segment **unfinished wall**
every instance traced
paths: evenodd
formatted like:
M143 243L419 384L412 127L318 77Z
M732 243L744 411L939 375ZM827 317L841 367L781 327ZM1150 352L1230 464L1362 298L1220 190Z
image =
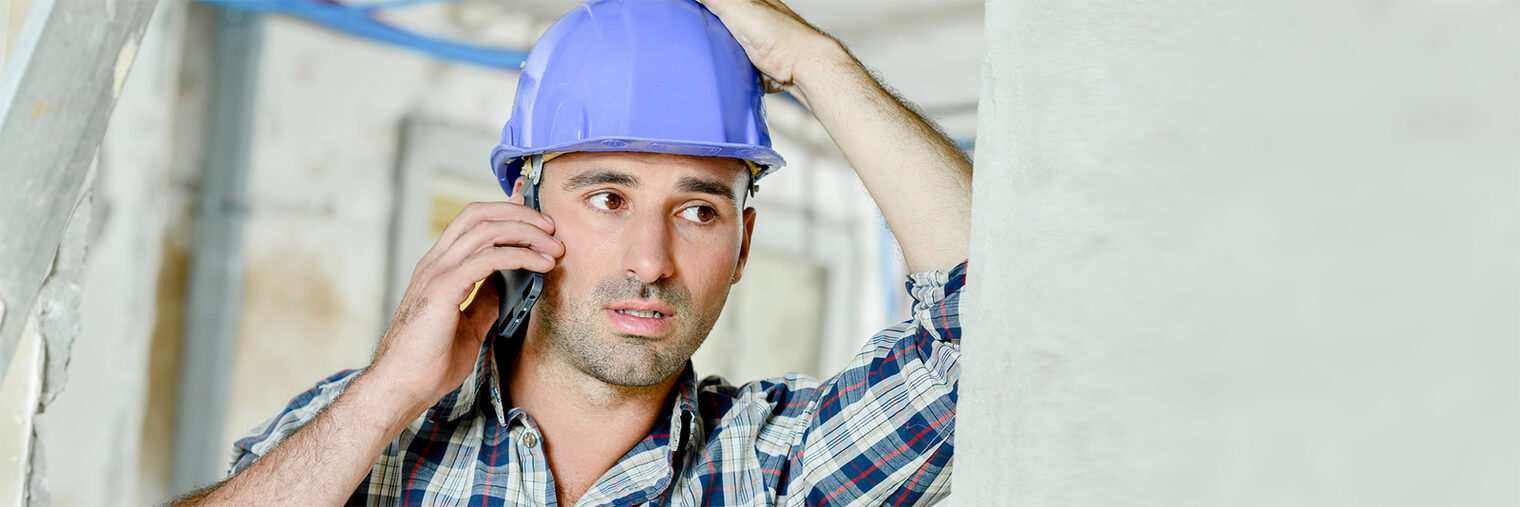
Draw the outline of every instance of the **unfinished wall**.
M1520 299L1520 149L1520 72L1514 27L1520 26L1520 3L1509 1L1432 1L1372 2L989 2L974 200L974 229L954 495L957 505L1513 505L1520 501L1517 373Z
M138 498L140 473L152 477L153 466L140 467L145 421L153 425L155 414L143 405L149 395L149 352L159 307L155 297L168 233L187 205L186 163L174 164L176 140L188 148L197 144L175 136L175 106L182 95L179 63L184 42L186 2L161 1L141 43L130 77L125 83L98 156L95 202L89 247L85 261L79 310L81 331L71 351L67 381L54 404L38 419L49 468L46 472L54 506L130 505L162 500L160 489L145 501ZM177 322L183 316L173 313L163 317Z

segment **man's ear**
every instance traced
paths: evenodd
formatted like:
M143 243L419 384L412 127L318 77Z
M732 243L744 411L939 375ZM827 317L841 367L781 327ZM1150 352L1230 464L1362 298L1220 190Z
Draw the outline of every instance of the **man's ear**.
M757 214L753 207L746 207L743 212L743 231L741 247L737 264L735 268L733 276L731 280L731 284L735 284L741 279L743 270L746 264L752 242L752 234Z
M524 204L524 197L522 193L522 189L527 180L523 177L520 176L515 180L511 194L508 202L519 204Z

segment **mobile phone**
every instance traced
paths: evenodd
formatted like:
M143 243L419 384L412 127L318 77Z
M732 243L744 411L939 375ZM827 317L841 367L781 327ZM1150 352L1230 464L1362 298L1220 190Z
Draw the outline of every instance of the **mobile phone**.
M496 280L500 302L498 318L491 333L493 337L511 338L520 331L525 332L524 323L527 319L534 304L539 299L543 286L543 274L523 269L498 271L492 278ZM536 183L523 185L525 203L534 210L540 211Z
M492 277L497 280L501 296L499 314L492 335L507 338L513 337L523 325L527 318L532 307L539 297L543 285L542 274L525 270L503 270Z

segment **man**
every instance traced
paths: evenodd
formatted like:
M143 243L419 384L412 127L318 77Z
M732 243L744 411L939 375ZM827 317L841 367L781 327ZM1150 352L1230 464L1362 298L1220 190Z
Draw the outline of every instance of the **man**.
M964 282L970 211L971 164L941 133L882 88L837 41L810 26L779 1L714 0L692 3L603 0L580 7L541 39L525 67L517 105L492 162L513 196L510 202L472 204L453 220L418 264L399 310L369 367L328 377L234 447L233 477L184 501L188 504L528 504L597 505L910 504L931 502L948 494L959 355L958 293ZM822 382L795 375L734 386L716 377L698 381L687 360L706 336L745 265L757 212L745 204L754 180L777 167L760 114L725 115L722 121L758 121L754 128L718 128L741 142L593 137L600 117L619 113L578 103L617 93L620 61L601 61L578 81L554 82L561 68L590 65L569 56L583 50L624 51L627 47L575 48L621 30L650 30L646 35L717 44L671 60L713 58L719 82L670 79L667 71L631 73L646 81L633 92L670 97L746 95L722 82L734 70L758 88L757 68L768 88L797 96L826 127L879 205L904 250L915 304L913 320L880 332L842 373ZM519 340L487 339L502 297L490 283L462 310L479 281L499 270L544 272L544 292ZM554 102L556 90L582 85L604 87L596 94ZM540 131L525 118L538 114L581 125ZM720 47L736 42L753 66L732 67ZM670 133L702 128L701 120L658 125ZM674 17L655 26L633 21L651 12ZM537 196L539 210L524 205L524 193ZM548 142L543 137L568 136L571 142Z

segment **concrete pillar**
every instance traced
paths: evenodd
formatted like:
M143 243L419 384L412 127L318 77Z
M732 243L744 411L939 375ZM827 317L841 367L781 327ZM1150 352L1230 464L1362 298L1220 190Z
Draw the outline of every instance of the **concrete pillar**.
M988 2L965 346L953 500L956 505L1512 505L1520 502L1520 395L1516 364L1520 361L1520 198L1520 53L1517 49L1520 1L1253 2L1245 1L1060 2L1031 1Z

